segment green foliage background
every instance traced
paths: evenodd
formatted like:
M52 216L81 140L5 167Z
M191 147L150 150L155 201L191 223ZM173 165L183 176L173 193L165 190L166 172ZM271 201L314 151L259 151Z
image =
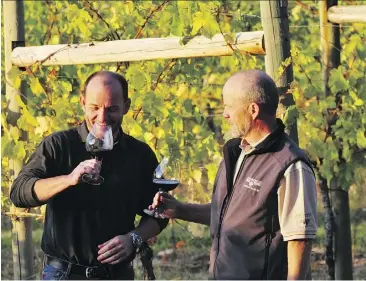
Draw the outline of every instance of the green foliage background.
M209 201L214 177L220 157L220 145L215 138L221 135L221 118L216 117L220 115L221 87L230 74L241 69L257 67L256 58L239 54L231 57L163 60L99 65L85 65L54 67L33 66L23 72L14 68L11 74L12 83L18 88L23 80L27 85L27 104L18 99L23 110L17 126L29 133L27 141L22 141L12 126L6 123L6 98L2 95L3 118L2 122L4 133L2 139L3 191L6 195L10 180L7 162L8 157L16 157L26 160L42 138L52 132L74 126L82 120L82 112L79 106L79 94L82 83L92 72L103 69L121 72L129 81L132 109L124 120L123 128L128 133L148 143L156 152L159 158L166 154L179 161L179 177L184 184L176 193L189 200L200 201ZM240 3L201 2L171 1L111 1L105 2L77 1L57 1L51 2L25 1L26 39L27 45L59 44L122 39L194 35L201 34L211 37L221 31L230 33L259 28L258 24L248 27L240 22L241 18L239 13L229 21L224 13L216 19L215 13L239 9Z
M10 74L10 82L19 88L22 81L27 84L25 104L19 96L18 100L21 106L21 115L17 126L28 133L28 140L22 140L17 130L6 121L8 101L5 94L5 80L3 71L1 100L2 118L2 208L6 211L10 204L7 196L12 178L8 163L11 157L26 161L41 139L55 131L66 129L81 122L83 117L79 104L79 94L83 82L92 72L103 69L118 71L129 80L132 108L124 120L123 128L128 133L148 143L155 151L160 159L164 155L169 155L179 163L177 174L183 184L175 192L178 197L187 201L206 202L210 200L213 181L221 155L227 125L222 118L221 91L224 81L235 72L245 69L264 69L264 58L235 52L233 56L202 58L144 61L131 63L125 62L98 65L84 65L47 67L35 65L22 72L14 67ZM349 24L341 26L342 55L340 67L332 72L330 83L332 96L324 96L320 57L320 30L317 2L289 1L289 13L292 51L295 79L291 87L297 106L290 108L283 117L288 123L298 118L300 145L309 153L319 176L329 181L336 180L338 186L347 190L353 185L355 190L365 185L366 116L365 112L366 88L366 24ZM236 32L262 30L258 1L47 1L25 1L25 15L26 45L32 46L37 45L79 43L94 41L177 36L181 37L203 35L209 38L222 31L229 42ZM364 199L358 197L358 206L365 204ZM362 4L361 0L352 4Z

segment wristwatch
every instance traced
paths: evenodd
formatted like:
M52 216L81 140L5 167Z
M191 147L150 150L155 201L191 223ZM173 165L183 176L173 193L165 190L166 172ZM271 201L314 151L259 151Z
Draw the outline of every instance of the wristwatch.
M134 232L130 232L129 235L130 235L132 239L132 243L135 249L139 249L141 246L143 242L142 238L136 233Z

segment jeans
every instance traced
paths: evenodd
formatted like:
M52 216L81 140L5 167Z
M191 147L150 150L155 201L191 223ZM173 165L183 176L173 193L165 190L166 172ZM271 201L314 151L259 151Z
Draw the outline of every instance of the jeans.
M67 271L48 265L44 265L41 275L41 280L65 280L69 279L69 275Z

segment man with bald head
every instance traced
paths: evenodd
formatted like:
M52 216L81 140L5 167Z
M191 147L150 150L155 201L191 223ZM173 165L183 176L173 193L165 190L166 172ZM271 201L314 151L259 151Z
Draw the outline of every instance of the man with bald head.
M277 88L273 80L264 72L252 70L237 73L228 79L223 88L224 116L229 122L233 136L225 145L223 152L224 156L218 170L214 185L212 200L210 204L194 204L179 202L167 193L157 193L150 208L160 205L165 209L162 213L155 213L156 217L180 219L210 225L212 244L210 259L210 273L214 279L306 279L310 277L310 264L311 242L315 237L317 228L316 213L316 196L315 179L310 161L304 152L285 134L283 122L275 117L279 100Z
M13 183L10 198L16 206L26 208L47 204L44 229L41 247L45 254L41 279L133 279L134 275L131 263L143 242L159 233L167 225L167 220L162 221L146 216L143 211L151 202L158 189L152 182L153 172L158 163L155 155L149 146L124 133L121 127L123 116L128 112L130 105L127 80L119 74L107 71L100 71L94 73L87 78L80 97L81 106L84 112L84 123L68 130L54 133L44 139L38 147ZM111 126L113 136L113 149L102 153L102 164L91 156L86 150L85 143L88 134L95 123L101 128ZM82 181L82 174L101 175L105 180L100 186L91 185ZM143 216L136 228L134 222L137 214Z

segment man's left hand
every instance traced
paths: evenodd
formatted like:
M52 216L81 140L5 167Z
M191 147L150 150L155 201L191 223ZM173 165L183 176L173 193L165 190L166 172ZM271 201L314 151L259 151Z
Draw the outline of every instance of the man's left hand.
M121 262L131 255L135 249L134 248L132 242L132 238L128 235L119 235L100 245L98 245L98 258L97 256L98 261L104 264L106 263L111 264L117 264Z

